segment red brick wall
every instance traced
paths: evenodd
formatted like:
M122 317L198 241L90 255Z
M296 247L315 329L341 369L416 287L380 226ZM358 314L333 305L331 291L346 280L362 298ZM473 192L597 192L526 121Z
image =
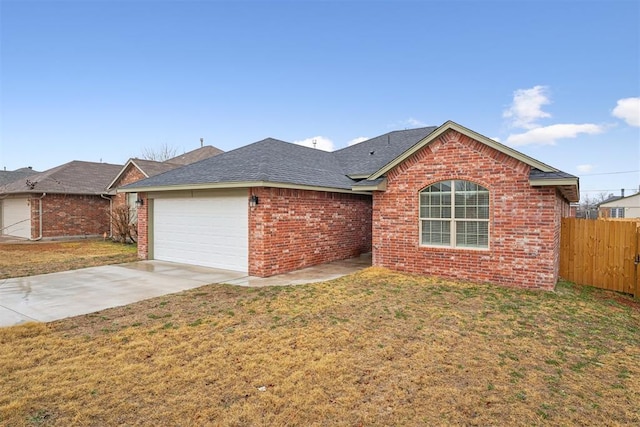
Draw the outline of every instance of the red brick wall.
M450 278L529 288L553 289L558 278L558 269L560 217L569 213L568 204L552 187L531 187L528 180L530 166L452 130L447 132L389 172L386 192L375 192L373 200L373 264L398 270ZM473 181L490 190L489 249L436 248L420 246L419 227L419 191L436 182L451 179Z
M318 264L357 256L371 250L371 196L314 191L271 188L252 188L250 193L259 196L259 205L250 208L249 217L249 275L265 277Z
M138 227L137 225L138 240L137 243L138 259L144 260L148 259L149 252L148 225L149 201L146 194L146 193L138 193L138 198L143 200L143 205L137 208Z
M82 195L48 194L42 199L42 237L47 238L71 236L102 236L105 232L109 233L109 219L108 215L109 201L98 196ZM40 233L39 212L39 197L31 197L31 230L32 238L38 238Z
M146 178L142 172L138 168L131 164L127 168L120 177L114 184L114 188L120 187ZM114 206L118 206L126 204L127 193L117 193L113 198L114 202Z

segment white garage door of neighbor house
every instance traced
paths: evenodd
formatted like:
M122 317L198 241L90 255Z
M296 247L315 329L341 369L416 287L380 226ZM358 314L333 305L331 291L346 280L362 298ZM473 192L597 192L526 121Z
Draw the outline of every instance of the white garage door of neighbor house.
M5 199L0 201L2 209L2 234L25 238L31 238L30 208L29 203L27 198L19 198L17 199Z
M246 190L239 192L226 192L219 196L184 198L154 199L153 216L153 255L155 259L245 272L248 271L248 198Z

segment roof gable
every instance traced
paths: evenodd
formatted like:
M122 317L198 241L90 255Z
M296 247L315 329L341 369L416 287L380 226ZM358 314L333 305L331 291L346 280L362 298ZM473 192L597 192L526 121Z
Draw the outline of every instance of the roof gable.
M451 121L447 121L442 125L426 135L425 137L377 170L369 176L367 180L375 180L383 176L389 171L397 166L414 154L437 139L448 131L452 130L457 132L522 162L531 167L530 182L532 186L556 186L568 201L573 202L579 201L579 181L577 177L566 173L526 155L518 151Z
M382 167L373 173L369 178L375 179L383 175L390 170L424 147L432 142L449 130L453 130L491 147L498 151L508 155L544 172L558 172L558 170L511 148L451 121L447 121L441 126L436 128L415 144L387 163Z

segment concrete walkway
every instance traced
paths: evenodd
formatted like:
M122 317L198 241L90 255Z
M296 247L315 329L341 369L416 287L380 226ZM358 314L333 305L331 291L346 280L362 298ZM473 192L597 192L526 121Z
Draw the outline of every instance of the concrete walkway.
M224 283L252 287L277 286L293 285L331 280L358 271L371 265L370 255L362 257L320 265L268 278L252 277L240 272L159 261L143 261L125 264L103 266L27 277L0 280L0 327L11 326L30 321L46 322L89 313L112 307L125 305L142 300L198 287L209 284Z

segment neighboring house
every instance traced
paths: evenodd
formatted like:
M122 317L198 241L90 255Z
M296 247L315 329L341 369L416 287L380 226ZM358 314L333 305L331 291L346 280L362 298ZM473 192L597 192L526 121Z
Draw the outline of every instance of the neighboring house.
M10 183L27 177L37 172L32 169L32 167L25 167L12 171L2 170L0 170L0 186L2 186Z
M242 271L264 277L372 251L374 265L409 272L529 288L553 289L558 277L561 218L570 214L569 203L579 201L578 179L457 124L449 121L440 126L392 132L334 152L325 152L269 138L120 188L119 192L135 192L143 203L138 212L138 258L173 261Z
M127 162L109 184L106 189L113 198L113 206L128 205L132 210L132 217L136 218L135 210L137 209L135 203L138 198L136 193L116 193L116 188L175 169L190 164L221 154L224 151L212 146L204 146L162 162L135 158L131 158Z
M630 196L624 197L624 191L621 196L614 196L602 202L598 205L598 216L601 218L640 218L640 192Z
M10 183L0 186L1 226L2 234L29 239L51 238L73 236L96 236L108 231L108 215L109 199L106 195L105 188L120 169L122 165L77 161L73 161L43 172L30 174Z

